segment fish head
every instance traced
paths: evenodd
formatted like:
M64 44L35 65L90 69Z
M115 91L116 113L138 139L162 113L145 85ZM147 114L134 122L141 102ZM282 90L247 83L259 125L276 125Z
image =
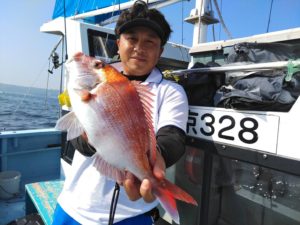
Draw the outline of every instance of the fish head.
M103 81L101 74L101 71L105 64L104 62L96 58L85 55L83 53L79 52L74 55L71 59L66 62L67 79L68 87L69 92L71 90L70 89L78 91L83 90L90 91Z
M91 57L79 52L74 55L71 59L66 62L67 80L67 88L70 95L75 96L71 93L75 93L81 97L81 100L85 101L85 102L91 99L91 97L97 95L97 90L100 85L105 82L107 83L128 81L128 79L112 66L102 60Z

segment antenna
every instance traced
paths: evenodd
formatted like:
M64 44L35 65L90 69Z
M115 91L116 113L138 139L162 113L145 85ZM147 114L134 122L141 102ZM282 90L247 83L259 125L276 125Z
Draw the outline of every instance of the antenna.
M65 56L65 60L69 59L68 58L67 43L67 36L66 21L66 7L65 0L64 1L64 27L65 33L64 31L65 39L65 44L66 50L65 51L66 55Z

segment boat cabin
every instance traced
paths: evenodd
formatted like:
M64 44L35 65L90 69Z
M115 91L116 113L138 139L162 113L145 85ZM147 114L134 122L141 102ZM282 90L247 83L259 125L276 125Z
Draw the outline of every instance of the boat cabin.
M115 42L116 38L113 29L70 19L65 19L61 17L42 25L40 29L41 32L57 35L62 37L66 36L65 44L63 43L66 49L68 56L71 56L76 53L79 52L101 59L108 61L117 61L117 47ZM187 68L190 61L189 47L168 42L165 47L158 65L161 70L170 70Z
M300 43L300 29L296 28L238 39L206 43L200 43L192 47L190 51L194 68L175 73L183 78L179 80L186 89L190 103L187 148L186 154L176 166L176 182L195 196L200 203L200 207L195 208L179 202L182 224L229 225L253 224L276 225L295 225L300 223L300 194L299 190L300 178L300 155L299 148L300 144L297 129L300 125L299 71ZM278 88L280 98L265 99L270 86ZM291 101L286 102L288 96L294 96ZM260 99L253 98L259 92ZM280 80L279 84L275 82L275 77ZM264 83L265 79L271 82ZM282 100L283 94L287 97Z

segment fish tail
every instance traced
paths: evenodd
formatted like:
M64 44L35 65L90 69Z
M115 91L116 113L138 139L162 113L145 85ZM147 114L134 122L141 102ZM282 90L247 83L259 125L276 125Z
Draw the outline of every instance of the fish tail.
M186 192L174 184L165 179L164 179L159 186L154 188L154 192L159 201L162 206L170 215L173 221L179 224L179 216L176 203L176 199L179 200L183 201L190 204L197 205L198 205L194 198Z

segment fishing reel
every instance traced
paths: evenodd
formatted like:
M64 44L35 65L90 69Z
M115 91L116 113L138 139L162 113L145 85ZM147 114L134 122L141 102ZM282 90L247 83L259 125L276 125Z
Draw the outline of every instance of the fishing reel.
M51 71L49 68L48 71L51 75L52 73L53 75L53 69L56 69L61 66L61 63L59 61L59 55L54 51L53 51L49 58L49 61L51 57L53 65Z

